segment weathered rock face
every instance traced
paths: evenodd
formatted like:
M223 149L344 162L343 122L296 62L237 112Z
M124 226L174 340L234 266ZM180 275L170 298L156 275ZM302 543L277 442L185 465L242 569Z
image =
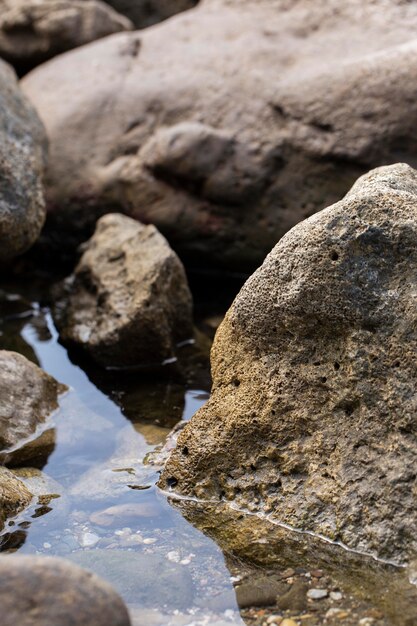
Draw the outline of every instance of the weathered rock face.
M193 7L197 4L199 0L104 0L120 13L125 15L134 23L137 28L143 28L161 21L175 14Z
M0 56L15 66L19 72L24 72L58 54L108 35L133 28L132 23L125 17L121 15L99 0L0 0Z
M20 91L13 70L6 64L0 60L0 261L8 260L25 251L37 239L45 218L45 208L41 180L44 168L44 157L46 150L46 141L44 129L33 108Z
M47 430L33 441L27 442L28 438L34 436L39 427L52 412L58 408L58 394L62 393L66 388L20 354L0 349L0 450L4 451L6 463L10 459L21 456L26 462L31 458L40 454L39 448L45 445L45 439L51 431ZM8 448L14 451L9 453ZM20 451L20 445L24 447Z
M0 467L0 530L3 529L4 523L9 516L15 515L28 505L32 499L32 495L24 483L14 476L14 474L4 467Z
M197 413L179 436L177 447L167 463L160 485L173 486L178 493L205 498L221 498L249 510L267 514L274 520L345 543L348 547L403 562L417 553L416 528L417 398L416 394L417 306L417 172L404 164L376 169L359 179L344 199L293 228L277 245L243 288L219 328L212 351L213 394L209 402Z
M57 323L64 341L77 344L86 349L96 361L105 366L155 365L174 357L176 343L192 337L192 301L183 266L166 241L152 225L145 226L123 215L111 214L100 219L94 235L90 241L74 273L65 283L63 296L56 312Z
M417 4L398 0L296 1L273 0L207 0L196 8L140 33L117 35L70 53L32 72L23 82L23 88L35 104L47 128L52 146L47 188L51 221L57 221L68 242L70 224L84 227L100 213L117 210L157 226L183 258L195 264L214 264L241 269L256 267L281 236L300 220L340 199L359 176L374 166L404 160L413 165L417 151L417 61L416 48Z
M130 626L131 622L124 604L112 587L94 575L69 562L59 558L13 555L0 555L1 598L4 614L1 619L4 626L14 626L18 623L22 626L69 626L75 623L87 626L102 626L102 624L110 624L116 626Z

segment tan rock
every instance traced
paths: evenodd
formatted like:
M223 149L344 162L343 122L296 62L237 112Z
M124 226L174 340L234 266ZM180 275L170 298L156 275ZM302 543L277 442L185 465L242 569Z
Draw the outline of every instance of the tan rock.
M23 86L45 123L51 143L51 158L47 186L51 230L60 228L59 247L75 243L70 235L89 236L92 221L104 212L120 210L144 222L155 224L187 263L255 269L279 238L300 220L340 199L359 176L373 167L402 160L416 163L417 144L416 49L417 3L394 0L235 0L205 0L198 7L144 31L113 36L62 56L25 77Z
M183 266L162 235L151 225L145 226L123 215L111 214L100 219L93 237L89 242L73 276L66 281L63 297L57 310L57 322L63 341L83 346L99 364L113 367L159 365L168 359L175 358L176 344L192 337L192 300Z
M14 476L14 474L4 467L0 467L0 530L2 529L7 518L15 515L25 508L32 501L32 495L23 482Z
M0 445L2 462L18 464L17 458L26 463L40 456L44 458L54 448L53 430L44 426L47 419L58 407L58 396L68 388L44 372L37 366L18 353L0 350Z
M266 514L273 520L342 542L352 549L405 563L417 552L415 529L416 524L417 400L416 394L417 364L417 172L404 164L379 168L360 178L343 200L296 226L281 240L241 290L218 331L212 350L213 391L210 400L182 431L159 484L185 495L229 501L239 508Z

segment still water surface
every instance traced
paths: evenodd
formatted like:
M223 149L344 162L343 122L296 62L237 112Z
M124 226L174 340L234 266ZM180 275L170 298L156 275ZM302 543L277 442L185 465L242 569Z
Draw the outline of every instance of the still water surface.
M27 301L12 290L2 294L2 307L0 347L20 351L69 388L53 418L55 445L42 470L20 471L30 488L42 495L54 494L44 505L34 504L2 532L3 550L32 554L56 555L72 559L109 580L127 602L134 622L168 626L172 624L243 624L237 608L230 575L221 551L213 541L194 528L171 506L155 485L158 478L157 468L142 461L163 444L172 427L179 419L188 420L208 398L208 390L192 388L169 377L144 378L139 374L108 373L100 378L100 387L71 358L59 341L49 309ZM221 599L220 606L210 609L216 597Z

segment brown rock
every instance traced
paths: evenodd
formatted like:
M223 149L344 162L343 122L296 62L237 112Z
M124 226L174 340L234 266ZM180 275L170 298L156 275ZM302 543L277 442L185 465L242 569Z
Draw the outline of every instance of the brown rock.
M0 530L2 530L5 522L8 517L16 515L29 504L32 498L32 494L27 488L24 483L14 476L14 474L4 467L0 467Z
M143 365L158 365L168 359L174 358L176 343L192 337L192 300L183 266L166 241L152 225L145 226L123 215L111 214L100 219L93 237L89 242L73 276L68 279L64 286L64 294L57 310L57 322L63 341L83 346L101 365L116 367Z
M28 462L40 457L44 458L53 448L53 429L48 429L40 432L45 421L58 407L58 395L66 390L66 386L62 385L20 354L0 349L0 446L2 461L14 465Z
M375 166L404 160L413 165L417 151L417 59L416 50L417 3L394 0L297 0L205 0L198 7L142 32L117 35L72 52L32 72L22 84L44 121L51 141L51 159L47 184L51 229L60 229L59 245L73 245L72 235L85 236L94 220L104 212L119 210L146 223L154 223L186 262L246 269L256 267L276 242L294 224L342 197L360 174Z
M133 28L131 22L99 0L0 0L0 56L15 66L21 74L58 54L108 35Z
M182 431L162 477L160 486L170 486L180 493L201 498L221 498L243 508L267 514L273 520L345 543L350 548L405 563L417 552L415 531L416 515L417 413L416 409L417 349L417 172L405 164L376 169L359 179L343 200L295 227L281 240L241 290L218 331L212 350L213 391L210 400Z
M20 91L14 72L7 64L0 60L0 92L1 96L0 117L0 262L9 260L22 253L32 245L37 238L43 225L45 217L45 208L42 187L42 179L46 149L46 139L44 129L33 108Z
M3 610L2 619L2 626L71 626L76 623L85 626L101 626L105 624L113 626L130 626L131 622L124 603L110 585L96 576L65 560L56 558L14 555L1 555L0 560L1 602Z

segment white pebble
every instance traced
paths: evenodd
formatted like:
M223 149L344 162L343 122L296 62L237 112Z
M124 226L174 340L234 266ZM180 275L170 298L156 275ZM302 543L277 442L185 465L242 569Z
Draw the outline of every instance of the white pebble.
M147 538L143 540L143 543L147 545L153 544L157 542L157 539L155 538Z
M43 544L43 548L45 549L49 549L53 546L50 543L46 542L44 543Z
M180 555L178 551L169 551L166 556L169 561L178 563L180 560Z
M189 565L191 562L191 560L187 558L180 560L180 564L185 565Z
M324 589L310 589L307 593L307 597L313 600L318 600L326 598L328 595L328 591Z
M334 591L330 592L330 598L335 601L339 601L342 600L342 593L338 591Z
M81 535L79 539L79 543L81 547L92 547L96 545L99 541L100 537L94 533L86 532Z

